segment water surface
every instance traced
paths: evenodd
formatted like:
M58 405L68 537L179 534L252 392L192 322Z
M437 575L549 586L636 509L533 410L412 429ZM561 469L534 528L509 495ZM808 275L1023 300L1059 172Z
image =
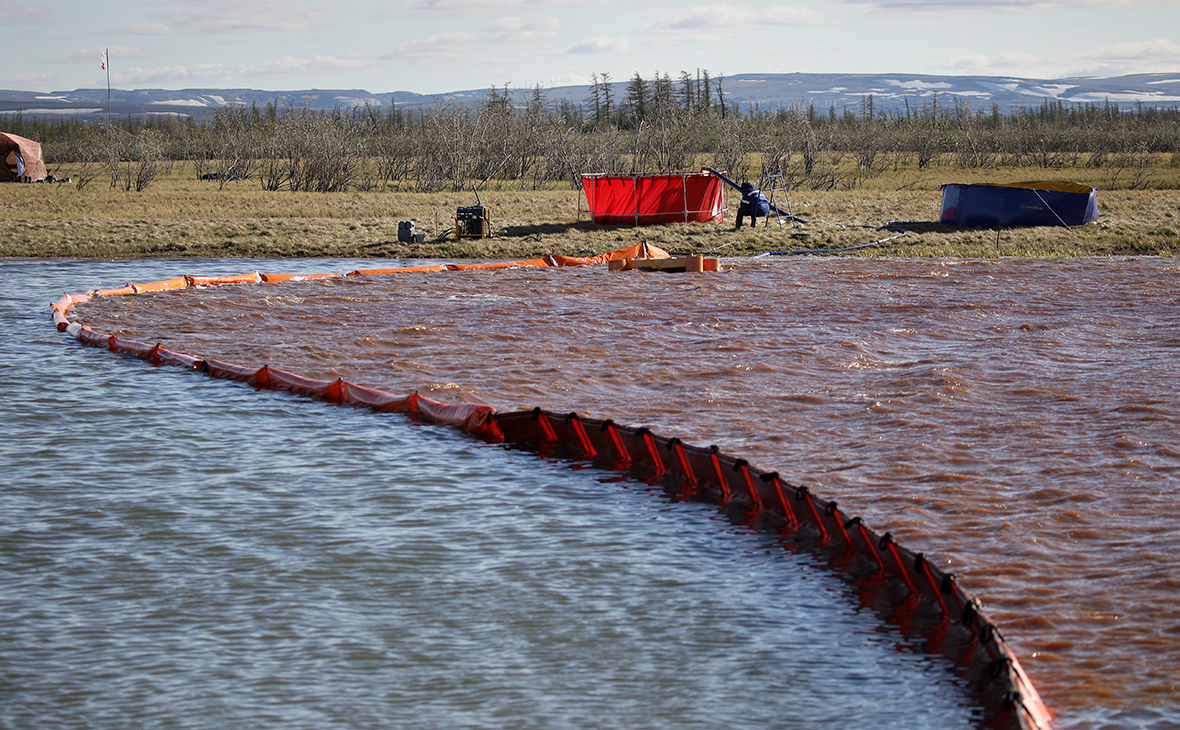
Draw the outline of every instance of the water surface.
M81 262L0 260L0 308L6 324L0 370L0 464L0 616L0 728L78 728L716 728L859 726L906 728L974 727L980 713L953 667L861 605L846 582L770 537L733 526L712 506L674 502L655 490L592 470L579 470L390 415L310 401L86 348L50 325L48 305L63 293L172 276L240 272L243 261ZM356 268L349 262L253 262L276 271ZM179 310L217 312L224 304L200 301L200 292ZM116 306L138 311L149 299L126 298ZM292 341L282 349L313 353Z

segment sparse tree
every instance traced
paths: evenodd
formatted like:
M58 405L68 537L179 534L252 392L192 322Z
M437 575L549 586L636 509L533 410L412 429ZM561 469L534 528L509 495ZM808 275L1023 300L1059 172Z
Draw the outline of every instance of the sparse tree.
M696 92L693 77L686 71L681 71L680 76L680 95L682 108L686 110L692 110L695 105Z
M631 125L636 126L644 121L648 114L650 91L647 83L637 71L632 78L627 89L627 102L630 114Z

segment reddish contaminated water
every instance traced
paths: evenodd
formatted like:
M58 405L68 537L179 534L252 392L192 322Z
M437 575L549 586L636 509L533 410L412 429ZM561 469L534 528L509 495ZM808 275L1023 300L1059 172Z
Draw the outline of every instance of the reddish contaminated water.
M268 364L311 377L343 379L397 393L417 391L446 402L483 402L504 411L541 407L613 420L725 451L804 485L955 573L997 623L1051 709L1066 718L1093 708L1180 707L1180 563L1175 556L1180 510L1180 411L1176 396L1180 366L1180 264L1174 259L997 260L993 261L792 259L725 261L727 272L711 274L611 273L600 267L379 275L108 298L75 307L73 317L104 332L165 344L171 350L249 365Z

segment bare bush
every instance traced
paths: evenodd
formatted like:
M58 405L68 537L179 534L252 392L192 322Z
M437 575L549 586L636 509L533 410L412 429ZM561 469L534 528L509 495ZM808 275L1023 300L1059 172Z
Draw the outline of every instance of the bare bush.
M750 118L728 115L725 119L716 120L715 144L710 145L714 150L712 157L712 165L716 168L730 171L736 179L747 180L751 179L751 169L754 155L759 151L760 143L757 126Z
M966 169L1014 166L1102 171L1113 186L1149 187L1151 164L1163 155L1180 167L1180 109L1120 108L1114 104L1068 105L1056 101L1003 113L993 104L990 113L973 110L969 102L942 103L937 96L921 97L920 105L883 113L868 95L858 109L815 110L814 105L777 110L741 109L723 94L722 77L683 72L677 85L666 72L647 82L636 74L623 95L606 74L596 74L589 101L548 100L545 90L491 89L479 105L448 103L409 113L370 107L324 113L305 108L231 106L217 111L207 122L136 118L54 126L19 117L10 120L12 132L43 141L44 149L82 187L106 174L113 188L144 190L172 160L190 160L198 172L214 172L222 185L235 178L256 179L263 189L325 192L410 186L420 191L465 190L494 179L526 190L566 181L578 187L582 173L671 172L695 169L701 161L747 179L759 165L782 170L790 188L856 188L888 169L912 163L921 169L940 164Z
M449 184L453 188L463 189L470 178L466 161L474 150L474 126L471 119L472 111L458 105L440 106L431 110L419 123L419 149L415 172L418 190L422 192L438 192Z
M257 108L229 107L217 110L212 121L204 130L203 156L205 171L215 173L220 187L224 188L226 182L235 179L249 179L256 171L261 162L260 157L262 146L260 135L264 128ZM208 171L209 162L213 169Z
M342 113L324 114L305 108L296 112L286 113L274 119L270 134L264 136L260 145L260 162L258 166L258 176L263 188L269 190L284 189L307 192L341 192L349 189L360 173L364 158L362 141L352 120Z
M105 145L100 148L103 154L104 164L110 178L110 188L141 192L149 187L163 168L170 166L171 161L165 159L165 138L161 131L148 127L140 128L132 132L110 125L105 125Z
M673 107L660 109L651 118L651 124L644 127L644 139L650 152L649 172L667 172L686 169L692 165L698 146L694 144L694 127L692 117L685 111Z
M59 144L54 153L54 158L58 160L57 173L58 178L71 178L79 190L83 189L97 178L105 174L108 167L108 162L105 149L109 131L102 125L93 125L85 128L80 135L73 136Z
M383 185L397 185L410 179L414 169L417 142L410 134L397 130L386 130L370 142L370 152L376 164L378 182Z

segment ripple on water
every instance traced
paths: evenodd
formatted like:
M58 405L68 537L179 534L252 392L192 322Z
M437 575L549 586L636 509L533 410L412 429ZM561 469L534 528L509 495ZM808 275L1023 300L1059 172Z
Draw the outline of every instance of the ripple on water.
M142 299L144 305L120 310L109 300L78 308L82 321L111 322L117 334L172 335L169 347L324 377L326 372L401 393L441 383L455 399L490 403L504 410L540 406L611 418L724 449L808 483L956 571L998 619L1049 705L1067 717L1096 722L1175 722L1175 717L1117 709L1180 704L1180 692L1157 668L1180 665L1180 612L1172 596L1178 577L1165 534L1180 514L1176 488L1180 454L1174 446L1180 412L1175 400L1174 266L1157 259L1046 262L810 261L743 263L733 271L687 287L681 277L582 271L505 271L495 276L494 307L488 307L488 279L450 276L371 277L278 285L299 304L270 310L245 340L237 313L256 299L256 287L233 287ZM481 298L456 295L455 287L481 293Z

